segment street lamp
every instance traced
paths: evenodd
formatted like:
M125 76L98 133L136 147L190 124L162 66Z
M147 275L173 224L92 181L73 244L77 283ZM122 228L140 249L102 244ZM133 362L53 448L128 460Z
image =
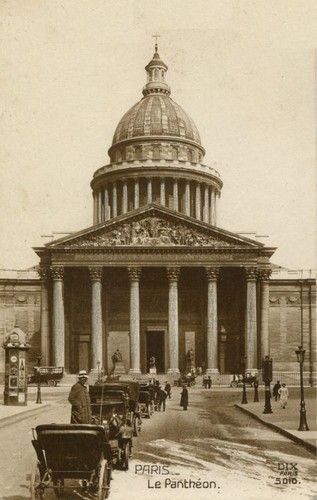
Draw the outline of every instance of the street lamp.
M272 410L270 398L271 398L270 385L270 384L272 380L272 359L271 357L267 355L262 361L262 377L264 381L265 385L265 404L263 413L268 414L273 413Z
M246 358L246 356L244 355L242 356L241 356L242 374L243 380L242 378L243 383L243 387L242 398L241 404L248 404L246 391L245 376Z
M295 350L295 351L297 358L298 363L299 361L300 367L300 385L301 391L300 412L300 422L298 430L301 431L307 431L309 430L306 419L306 412L304 396L303 372L303 365L305 357L305 351L302 346L299 346L297 350Z
M40 404L42 403L41 394L41 389L40 370L40 365L42 357L40 354L37 358L37 395L36 404Z

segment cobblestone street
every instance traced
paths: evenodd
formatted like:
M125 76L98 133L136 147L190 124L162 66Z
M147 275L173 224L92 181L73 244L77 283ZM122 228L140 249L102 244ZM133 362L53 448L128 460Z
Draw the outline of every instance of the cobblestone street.
M235 491L239 491L239 498L255 499L286 498L313 498L317 491L314 479L314 456L298 445L263 426L233 407L240 398L240 392L220 388L210 391L194 388L189 390L189 409L185 413L179 406L179 388L174 388L165 413L155 413L150 420L143 420L141 435L134 440L133 455L128 472L114 470L111 485L110 499L117 500L134 499L153 497L159 499L200 499L216 497L230 500L235 497ZM1 464L1 500L20 500L29 498L28 479L36 456L31 444L31 428L39 424L68 422L70 410L67 400L67 392L60 389L52 397L53 389L49 397L44 392L42 401L49 400L50 406L22 420L6 422L0 429L0 437L2 445ZM278 469L284 463L296 463L298 471L297 484L278 485L276 478L280 477ZM67 498L79 498L78 493L67 494ZM54 498L53 493L47 493L44 498ZM158 466L168 466L162 471Z

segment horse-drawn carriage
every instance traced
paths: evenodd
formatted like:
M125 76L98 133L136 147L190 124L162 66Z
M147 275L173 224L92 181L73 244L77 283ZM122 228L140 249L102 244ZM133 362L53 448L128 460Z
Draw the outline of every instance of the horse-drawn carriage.
M31 475L30 486L31 499L43 498L48 489L53 489L57 497L67 496L67 490L77 490L78 495L91 494L99 500L104 500L109 496L112 465L112 457L108 431L103 426L78 424L52 424L37 426L33 431L33 438L32 443L37 455L37 465Z
M100 380L102 381L97 381L95 386L103 386L104 390L103 391L104 394L108 394L112 391L122 391L124 394L127 401L128 409L129 414L128 417L131 423L133 430L133 435L137 436L141 430L141 419L139 411L139 397L140 387L138 382L134 381L104 381Z
M132 451L133 439L133 430L130 417L129 400L125 392L121 390L110 388L104 385L97 385L93 386L89 386L89 391L91 402L92 418L95 423L104 426L109 434L109 441L111 449L113 467L127 470L129 466L129 459Z

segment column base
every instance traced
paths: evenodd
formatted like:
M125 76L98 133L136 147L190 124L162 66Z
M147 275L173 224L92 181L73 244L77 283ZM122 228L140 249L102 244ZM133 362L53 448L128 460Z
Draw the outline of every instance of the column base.
M175 375L179 376L180 374L180 370L177 368L170 368L167 370L167 374L170 375Z
M207 368L206 371L206 375L210 376L213 375L219 375L220 373L219 374L219 369L215 368Z
M259 372L259 370L255 368L246 368L245 371L245 373L249 373L253 376L258 376Z
M135 369L131 368L130 370L129 368L129 373L130 375L134 375L141 374L141 370L139 369Z

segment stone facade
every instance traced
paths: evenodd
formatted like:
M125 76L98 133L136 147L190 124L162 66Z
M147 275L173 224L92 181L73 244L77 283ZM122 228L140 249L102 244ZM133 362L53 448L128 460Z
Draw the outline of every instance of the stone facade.
M182 373L186 366L187 339L189 335L194 338L195 365L208 370L206 353L208 333L207 316L207 291L210 281L217 277L217 304L218 312L216 364L219 370L223 383L227 383L233 373L240 372L240 357L244 350L245 294L245 283L243 271L234 268L220 269L216 274L199 269L180 270L178 304L179 312L179 345L178 349L179 369ZM316 288L314 279L283 279L274 271L269 284L269 345L274 364L274 378L278 377L290 384L298 383L299 372L294 350L301 342L306 350L305 370L305 383L316 383L316 340L314 334L316 323ZM34 366L37 355L41 353L40 323L41 293L41 283L36 271L1 271L0 286L1 307L0 318L1 344L14 325L21 327L29 336L31 347L29 354L29 371ZM91 275L88 268L68 268L64 275L65 317L65 368L68 373L75 373L81 368L91 369ZM101 364L109 372L112 368L111 356L118 347L123 355L126 370L130 370L130 303L129 290L130 284L128 270L105 268L102 274L102 341L103 351ZM159 371L167 372L168 366L168 276L163 268L144 268L140 277L140 371L145 374L148 370L150 338L160 338L162 359L158 359ZM260 315L258 310L258 330L257 367L261 368ZM3 381L4 365L3 349L0 353L0 376ZM52 297L50 293L49 307L52 308ZM49 364L54 361L49 357ZM100 273L94 276L99 278Z

